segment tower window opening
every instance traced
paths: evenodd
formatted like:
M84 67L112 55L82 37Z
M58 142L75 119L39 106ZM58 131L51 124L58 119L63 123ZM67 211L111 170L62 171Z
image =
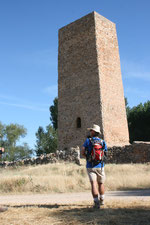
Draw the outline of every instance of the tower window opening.
M81 128L81 118L79 116L76 121L76 124L77 128Z

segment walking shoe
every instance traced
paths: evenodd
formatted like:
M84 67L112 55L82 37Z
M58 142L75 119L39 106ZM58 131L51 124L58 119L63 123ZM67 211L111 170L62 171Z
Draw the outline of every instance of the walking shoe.
M100 202L98 201L94 201L93 209L94 208L95 209L99 209L100 207Z
M104 205L104 199L100 199L100 205Z
M4 212L8 210L6 207L0 207L0 212Z

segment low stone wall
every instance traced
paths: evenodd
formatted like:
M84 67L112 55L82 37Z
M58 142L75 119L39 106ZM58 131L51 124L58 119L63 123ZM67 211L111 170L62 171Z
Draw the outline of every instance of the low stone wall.
M123 147L119 147L115 146L110 148L108 148L108 152L107 163L123 164L126 163L150 163L150 142L135 142L131 145L128 145ZM77 148L71 148L68 150L60 151L56 151L56 153L51 153L46 155L42 155L38 157L34 158L30 158L22 160L10 162L4 161L5 162L0 162L0 167L4 168L9 167L25 166L32 165L44 164L60 162L73 162L79 165L80 165L80 150L77 146Z
M80 165L80 152L79 148L70 148L69 150L65 151L56 151L56 153L51 153L46 155L42 155L38 157L33 158L29 158L21 160L9 162L7 161L0 162L0 167L4 168L9 167L25 166L34 165L53 163L59 162L63 162L67 161L69 162L73 162L79 165Z
M107 163L114 163L118 164L129 163L145 163L150 162L150 142L135 142L131 145L129 145L121 147L117 147L117 146L110 148L108 148L108 154Z

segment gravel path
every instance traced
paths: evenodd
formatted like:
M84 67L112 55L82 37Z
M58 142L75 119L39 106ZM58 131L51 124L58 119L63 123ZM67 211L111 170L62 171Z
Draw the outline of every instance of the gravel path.
M20 195L6 195L0 196L0 204L5 205L35 205L54 204L73 204L77 202L90 201L92 201L92 197L90 192L82 192L84 193L79 192L81 193L67 193L47 194L40 194ZM106 200L118 200L116 199L123 200L133 200L131 201L136 200L150 201L150 190L133 190L129 191L118 191L106 192L105 197L106 195Z

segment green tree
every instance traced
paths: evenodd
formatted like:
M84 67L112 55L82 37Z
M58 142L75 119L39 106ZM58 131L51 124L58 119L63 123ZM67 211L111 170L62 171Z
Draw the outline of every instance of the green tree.
M45 132L43 128L43 127L40 126L38 129L38 131L36 133L36 146L35 144L36 150L36 154L39 155L43 154L44 152L44 144L46 140L45 139Z
M5 131L5 127L0 121L0 147L4 147L4 141Z
M32 156L33 152L33 150L29 148L29 147L27 143L23 143L23 145L17 146L13 147L15 146L10 146L12 147L8 146L9 147L5 148L5 152L3 158L4 162L5 160L9 161L13 161L18 160L25 158L28 158Z
M55 131L58 127L58 98L56 97L53 102L53 103L52 107L51 105L49 109L50 111L50 121L52 122L54 130L55 128Z
M55 152L57 148L57 130L56 130L50 125L49 125L46 127L46 131L41 127L40 126L36 134L36 139L37 137L35 148L36 146L36 153L38 156L42 154L47 154L53 152Z
M47 153L51 152L55 152L57 150L57 146L58 140L57 130L56 130L50 125L49 124L46 128L46 139L48 140L48 144Z
M10 147L11 146L15 147L16 146L16 142L19 141L19 140L21 137L25 137L26 133L27 135L27 131L23 126L16 124L9 124L11 125L7 125L5 128L5 132L7 143Z
M125 96L125 104L126 108L127 120L128 118L128 117L130 113L130 107L129 107L127 98Z
M50 112L50 121L52 122L52 126L51 124L46 127L46 130L42 129L44 128L40 126L38 129L38 130L36 133L36 143L35 147L36 149L36 153L37 155L46 154L53 152L55 152L57 148L58 137L57 132L58 124L57 120L58 114L58 98L56 97L53 102L53 106L52 104L49 108Z
M133 141L150 141L150 101L147 101L147 102L143 104L141 102L139 105L135 106L134 107L130 109L128 117L128 122L129 132L130 140L131 144Z
M0 136L1 134L0 143L0 147L4 147L5 148L5 152L3 155L3 160L9 160L9 161L13 160L17 160L22 158L23 157L30 157L32 153L32 151L25 142L23 145L24 146L18 146L16 145L17 141L19 141L21 137L23 137L26 135L27 131L23 126L16 124L5 125L0 122Z

